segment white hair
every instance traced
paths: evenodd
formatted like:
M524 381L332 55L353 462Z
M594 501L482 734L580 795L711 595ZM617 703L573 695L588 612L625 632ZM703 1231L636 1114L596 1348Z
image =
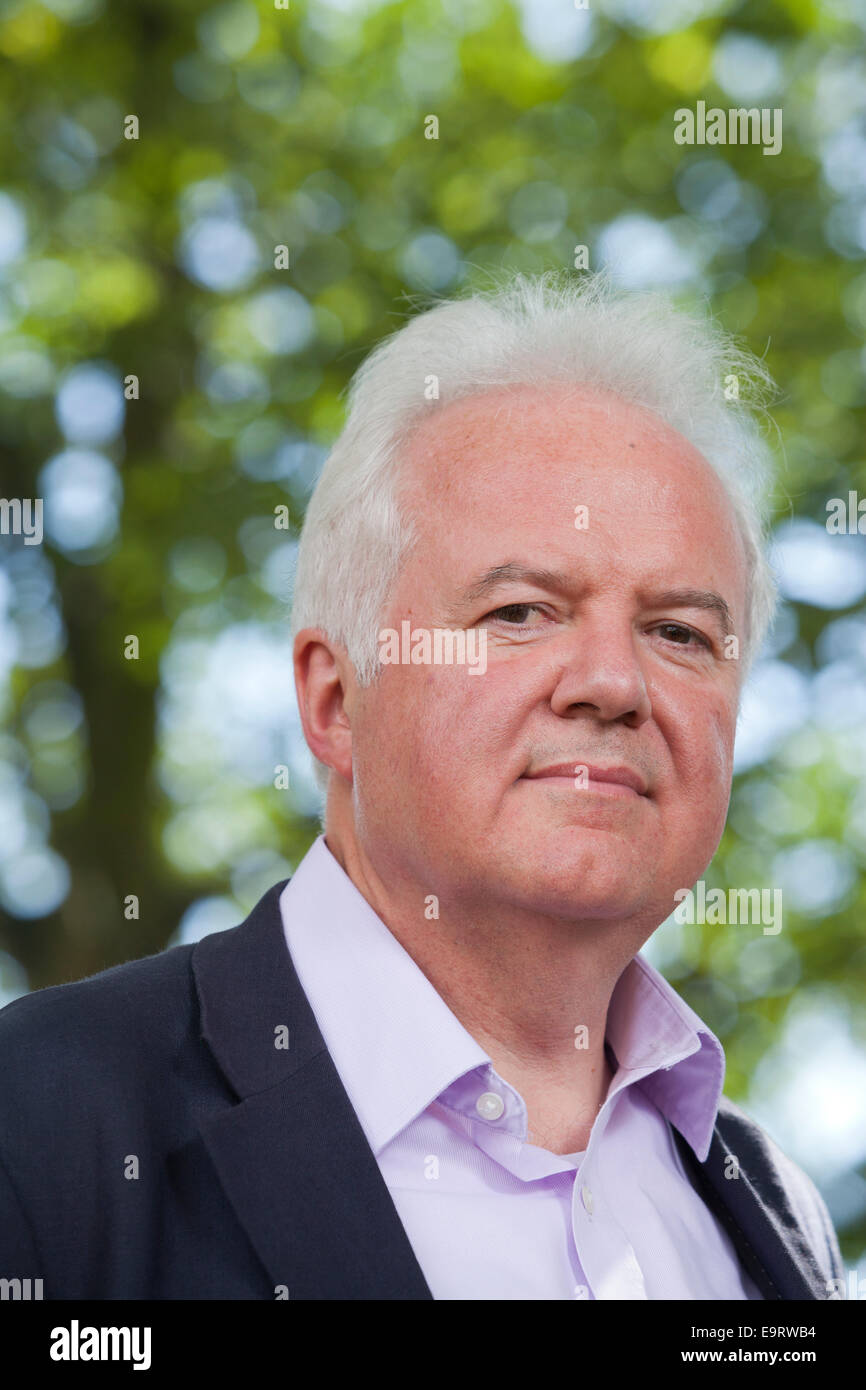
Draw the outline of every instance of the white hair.
M741 644L741 688L774 614L777 588L765 554L772 456L759 424L773 385L766 367L712 321L676 308L661 294L618 291L606 273L579 276L550 272L533 278L521 275L434 305L382 341L360 365L350 385L346 424L325 463L308 506L299 545L293 597L292 633L314 626L345 647L361 687L371 684L380 672L378 634L390 592L417 534L411 518L397 506L401 445L421 419L454 400L509 386L592 385L650 410L692 444L715 470L729 497L744 542L747 559L747 628ZM325 790L330 770L315 758L316 781Z

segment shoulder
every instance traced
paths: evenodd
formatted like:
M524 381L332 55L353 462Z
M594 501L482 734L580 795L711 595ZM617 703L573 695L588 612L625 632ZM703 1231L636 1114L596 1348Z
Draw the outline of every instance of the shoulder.
M195 999L190 963L193 945L173 947L154 955L118 965L79 981L41 989L16 1000L0 1009L0 1051L5 1059L3 1071L7 1078L23 1067L28 1086L32 1086L37 1075L46 1068L63 1072L76 1062L102 1062L161 1036L169 1046L180 1039Z

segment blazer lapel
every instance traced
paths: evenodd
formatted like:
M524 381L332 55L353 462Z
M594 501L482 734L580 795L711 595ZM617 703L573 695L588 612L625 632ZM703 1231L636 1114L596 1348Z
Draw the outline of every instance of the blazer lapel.
M239 1100L235 1106L201 1125L202 1137L229 1199L275 1287L285 1285L289 1299L429 1299L433 1298L363 1131L328 1052L287 950L278 901L286 880L270 889L241 926L203 938L194 948L192 963L200 1005L202 1036Z
M784 1182L760 1129L726 1097L722 1097L707 1159L701 1165L686 1139L672 1126L674 1137L687 1174L698 1192L732 1240L741 1262L766 1300L811 1300L827 1298L826 1280L789 1200ZM728 1176L731 1156L737 1158L738 1177Z

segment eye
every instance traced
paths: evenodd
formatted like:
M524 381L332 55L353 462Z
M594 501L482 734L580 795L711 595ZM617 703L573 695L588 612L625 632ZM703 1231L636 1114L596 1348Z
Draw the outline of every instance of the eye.
M698 644L712 651L712 644L705 636L696 630L686 625L672 622L659 625L655 630L663 634L666 640L670 641L675 645L685 646ZM693 639L690 643L689 639Z
M497 618L507 624L517 626L527 626L526 622L516 615L527 614L533 612L543 612L539 604L515 603L498 608L487 615L487 619Z

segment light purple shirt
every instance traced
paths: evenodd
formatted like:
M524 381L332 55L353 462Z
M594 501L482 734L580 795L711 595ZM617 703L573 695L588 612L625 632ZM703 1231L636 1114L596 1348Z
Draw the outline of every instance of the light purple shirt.
M730 1240L685 1176L668 1122L675 1124L702 1162L707 1155L724 1078L725 1060L721 1043L658 973L638 954L626 968L612 994L605 1035L620 1063L582 1155L557 1155L528 1141L528 1111L520 1094L496 1072L485 1049L469 1034L343 870L320 834L279 897L288 950L344 1087L361 1125L434 1299L677 1299L714 1300L762 1297L740 1265Z

